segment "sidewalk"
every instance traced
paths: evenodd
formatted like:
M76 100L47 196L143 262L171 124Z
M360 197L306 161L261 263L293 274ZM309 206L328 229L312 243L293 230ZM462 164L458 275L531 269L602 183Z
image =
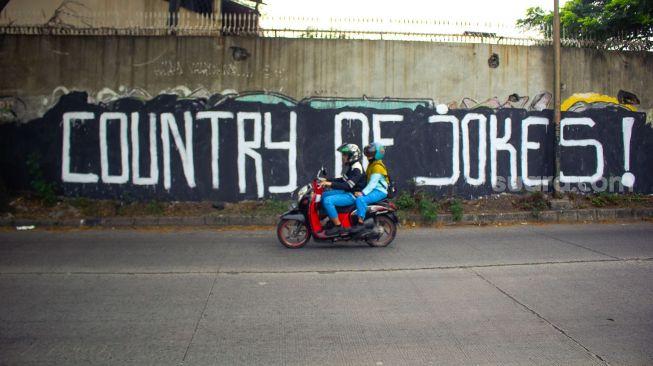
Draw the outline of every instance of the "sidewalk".
M507 225L525 223L541 223L545 224L560 223L579 223L629 221L642 221L653 220L653 208L596 208L594 209L578 209L550 210L535 212L475 213L471 214L464 214L459 222L454 221L451 214L439 214L435 222L427 223L420 215L398 213L401 225L411 226L441 226L464 225ZM40 228L75 228L82 227L127 228L179 226L197 227L260 226L275 226L278 221L278 215L266 215L213 214L200 216L169 216L93 217L78 219L24 219L4 218L0 219L0 227L12 227L25 229Z

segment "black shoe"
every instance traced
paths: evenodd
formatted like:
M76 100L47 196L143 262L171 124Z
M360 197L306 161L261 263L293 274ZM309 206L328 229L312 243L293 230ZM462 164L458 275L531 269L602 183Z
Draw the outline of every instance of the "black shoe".
M349 231L350 231L351 234L356 234L362 231L365 227L364 225L360 223L356 223L356 225L351 227Z
M346 230L341 226L336 226L332 228L325 231L325 234L328 236L337 236L342 234L346 232Z

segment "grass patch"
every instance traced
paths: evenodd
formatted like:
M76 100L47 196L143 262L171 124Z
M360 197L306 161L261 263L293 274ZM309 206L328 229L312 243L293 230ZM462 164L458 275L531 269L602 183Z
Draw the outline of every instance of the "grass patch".
M426 223L430 224L436 221L439 213L440 207L439 203L433 199L430 195L422 192L419 196L419 202L418 204L420 212Z
M214 211L226 214L251 215L279 215L287 211L290 205L290 201L270 199L266 200L248 200L234 203L224 202L218 202L213 205Z
M529 194L529 195L518 200L518 207L523 210L528 210L536 217L544 210L548 209L548 203L547 198L545 194L541 192L533 192Z
M144 212L148 215L154 215L156 216L161 215L165 212L164 206L161 202L153 200L147 203L144 208Z
M640 194L620 194L612 193L602 192L589 197L590 203L595 207L599 208L609 206L617 206L626 205L634 203L638 203L643 201L646 199Z
M262 214L273 215L278 215L283 213L287 211L289 206L289 201L273 200L265 200L260 203L260 206L257 212Z
M82 197L76 197L68 200L68 204L73 207L79 210L82 215L86 217L98 217L102 216L102 210L98 200L93 200L88 198Z
M392 200L399 210L410 211L420 214L426 223L430 224L437 220L440 209L440 205L437 200L427 193L416 191L409 192L407 191L402 191L399 195Z
M449 211L452 215L452 217L453 221L458 222L462 220L464 213L463 201L462 200L458 198L454 198L450 203L449 207Z
M56 196L54 183L45 181L40 162L41 160L40 154L33 153L29 155L26 163L31 181L30 184L35 193L37 198L41 200L46 206L53 206L58 201Z
M405 191L403 192L402 192L393 200L395 204L399 209L404 210L412 210L416 208L417 206L417 202L415 198L411 193Z

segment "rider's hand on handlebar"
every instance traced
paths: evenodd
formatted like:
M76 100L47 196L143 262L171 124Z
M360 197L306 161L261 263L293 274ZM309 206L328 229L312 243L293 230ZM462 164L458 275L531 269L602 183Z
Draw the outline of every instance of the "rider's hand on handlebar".
M319 186L323 188L326 187L330 187L332 183L328 181L324 180L320 182L319 181Z

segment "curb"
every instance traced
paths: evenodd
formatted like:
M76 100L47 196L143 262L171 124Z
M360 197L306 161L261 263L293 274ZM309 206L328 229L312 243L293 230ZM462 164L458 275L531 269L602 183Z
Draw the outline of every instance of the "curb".
M399 215L401 224L413 226L450 225L486 225L511 224L527 222L536 223L559 223L621 221L653 220L653 208L617 208L612 209L551 210L536 212L516 212L465 214L459 222L454 221L451 214L439 214L437 220L431 223L426 222L420 215ZM199 227L204 226L216 227L241 226L273 226L277 224L278 216L209 215L211 216L147 217L116 217L73 219L60 220L54 219L0 219L0 227L11 227L27 229L32 229L36 227L57 228L99 227L108 228L166 227L177 226Z
M111 228L163 227L180 226L194 227L209 226L213 227L242 226L272 226L277 224L278 216L264 216L222 215L212 215L208 216L163 216L115 217L72 219L5 219L0 219L0 227L11 227L31 229L34 227L61 228L98 227Z
M582 223L616 221L636 221L653 219L653 208L618 208L614 209L589 209L567 210L551 210L536 212L517 212L495 213L464 214L462 220L457 222L453 220L453 215L449 214L439 214L437 220L431 223L431 225L483 225L510 224L526 222L537 223ZM399 216L402 224L421 225L429 225L421 216L413 215L403 217Z

